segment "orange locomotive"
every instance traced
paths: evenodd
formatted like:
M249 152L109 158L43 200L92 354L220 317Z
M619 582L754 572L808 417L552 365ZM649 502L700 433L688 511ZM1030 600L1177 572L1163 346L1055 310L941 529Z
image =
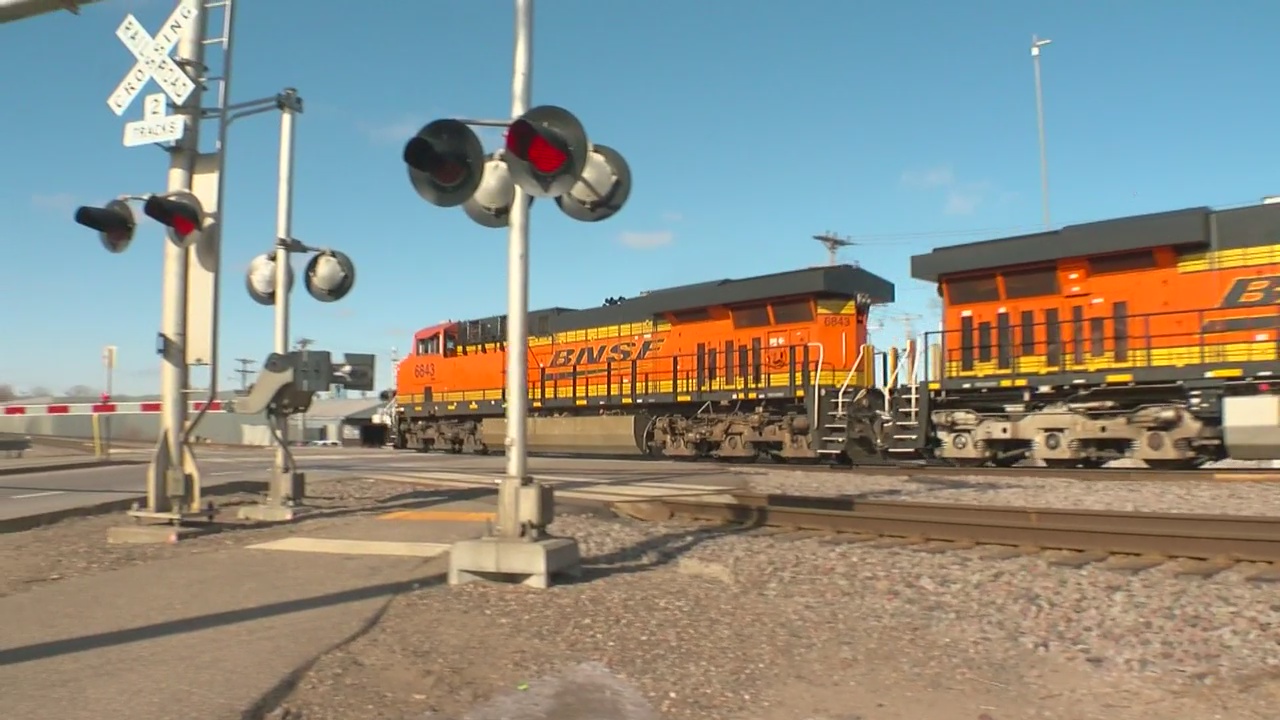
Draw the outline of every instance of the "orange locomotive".
M862 269L842 264L735 280L721 280L660 290L582 310L555 308L530 312L528 359L530 413L528 443L533 452L751 459L763 454L785 459L842 455L848 437L872 447L878 415L850 389L868 386L873 372L872 351L866 345L866 318L870 305L894 301L894 285ZM443 323L417 332L412 355L402 360L397 373L396 444L402 448L481 453L502 448L505 436L505 315L477 320ZM847 435L842 417L860 406L865 423ZM842 414L839 432L821 430L836 401Z
M1010 464L1024 458L1041 459L1052 465L1093 466L1125 456L1159 467L1188 467L1223 458L1258 459L1280 457L1280 398L1273 391L1280 355L1280 203L1220 211L1200 208L1065 227L1057 231L943 248L912 259L912 276L936 282L945 303L942 332L933 335L935 378L925 389L929 427L918 444L923 452L963 464Z

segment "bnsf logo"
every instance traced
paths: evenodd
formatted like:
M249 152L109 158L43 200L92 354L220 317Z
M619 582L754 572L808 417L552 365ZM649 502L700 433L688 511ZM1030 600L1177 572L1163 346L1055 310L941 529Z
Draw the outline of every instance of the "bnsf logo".
M1280 274L1269 276L1249 276L1237 278L1227 292L1220 306L1224 308L1257 306L1276 304L1280 299Z
M606 343L574 349L570 348L554 351L548 367L559 367L603 363L609 361L617 362L644 359L661 349L665 339L652 339L641 342L631 341L623 341L611 344Z

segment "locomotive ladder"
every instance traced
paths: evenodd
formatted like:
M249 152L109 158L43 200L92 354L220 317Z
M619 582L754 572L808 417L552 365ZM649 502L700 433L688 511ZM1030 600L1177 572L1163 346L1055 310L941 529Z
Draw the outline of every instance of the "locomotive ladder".
M920 364L914 356L910 362L899 362L895 370L895 374L901 373L904 366L911 367L911 376L906 378L903 384L889 383L898 392L892 393L886 392L886 404L894 397L900 399L895 408L885 407L894 428L893 439L896 443L888 449L890 453L913 454L917 451L916 445L919 438L920 427L919 418L919 385L917 375ZM922 344L917 342L917 353Z

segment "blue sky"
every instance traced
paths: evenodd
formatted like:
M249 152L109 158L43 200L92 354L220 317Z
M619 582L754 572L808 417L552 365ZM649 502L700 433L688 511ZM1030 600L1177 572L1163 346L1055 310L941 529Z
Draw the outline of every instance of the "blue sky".
M830 230L864 243L841 254L898 283L900 303L882 314L930 314L931 287L908 277L909 257L936 246L1034 230L1040 223L1039 173L1030 36L1051 37L1043 63L1053 221L1058 224L1191 206L1247 203L1280 191L1273 70L1280 62L1275 36L1280 6L1268 0L1221 3L898 0L894 4L829 0L647 0L643 2L539 1L535 21L533 102L564 105L579 115L592 139L619 148L631 163L636 184L627 208L603 224L577 224L548 202L535 205L532 224L531 306L588 306L645 289L822 264L826 252L809 236ZM404 142L421 124L440 116L504 116L509 108L512 25L511 0L337 2L333 0L239 0L233 101L255 99L295 85L307 103L298 130L294 235L347 252L358 265L358 286L343 302L322 305L295 286L292 336L312 337L325 349L378 353L381 385L389 385L389 349L407 351L413 330L440 320L492 314L505 310L505 231L480 228L459 210L430 207L412 191L399 155ZM6 218L0 383L63 389L78 382L101 387L100 347L120 347L116 386L121 393L154 391L162 250L159 226L146 220L127 253L112 256L70 218L75 205L163 189L166 161L159 149L121 147L122 122L141 118L141 99L118 119L104 101L133 60L113 32L128 11L152 32L174 6L167 0L104 0L76 16L60 13L0 26L6 112L0 115L0 216ZM272 310L253 303L244 292L243 269L273 241L278 122L273 114L238 122L229 143L219 385L232 385L233 357L263 358L271 348ZM889 322L888 338L901 338L901 326Z

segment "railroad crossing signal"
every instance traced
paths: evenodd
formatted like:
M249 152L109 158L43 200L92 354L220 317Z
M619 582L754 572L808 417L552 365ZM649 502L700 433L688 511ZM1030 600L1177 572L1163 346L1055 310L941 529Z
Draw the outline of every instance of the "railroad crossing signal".
M250 262L246 278L246 287L251 298L260 304L269 306L274 304L277 278L276 253L264 253L257 256ZM286 265L287 285L285 293L291 292L294 281L294 274L291 266Z
M145 214L168 228L168 239L180 247L188 248L201 240L204 217L202 205L196 196L186 191L175 191L160 195L152 195L145 201L143 209Z
M426 201L442 207L451 207L461 204L471 196L479 185L485 160L483 146L473 130L457 120L441 119L427 124L406 144L403 155L412 185Z
M76 210L74 217L76 223L90 228L98 232L100 240L105 248L111 253L122 253L132 241L136 227L136 219L130 206L124 200L112 200L104 207L81 207Z
M573 114L562 108L550 105L534 107L511 123L505 135L505 156L513 181L531 196L553 198L565 193L577 182L585 165L589 148L585 131L581 123Z
M354 285L356 275L354 265L348 256L338 251L325 250L315 254L308 263L304 276L306 288L313 297L322 302L332 302L340 300L348 294Z
M132 14L127 15L115 34L136 59L135 64L107 99L107 104L116 115L122 115L148 82L153 79L176 105L182 105L195 89L194 83L169 55L182 35L195 23L200 7L200 0L182 0L162 26L156 37L152 37Z
M594 145L589 153L579 181L566 192L556 198L557 205L570 217L585 222L597 222L608 218L619 212L629 197L632 182L630 168L624 157L612 148L604 145Z
M413 188L427 201L442 208L461 205L471 220L490 228L506 227L516 187L523 189L531 202L536 198L554 198L561 210L574 219L592 223L611 217L621 210L631 194L632 174L624 157L611 147L591 144L581 122L569 110L547 104L531 109L507 125L503 149L487 156L476 134L463 120L439 119L425 125L405 146L403 156ZM475 121L482 125L502 125L492 121Z

